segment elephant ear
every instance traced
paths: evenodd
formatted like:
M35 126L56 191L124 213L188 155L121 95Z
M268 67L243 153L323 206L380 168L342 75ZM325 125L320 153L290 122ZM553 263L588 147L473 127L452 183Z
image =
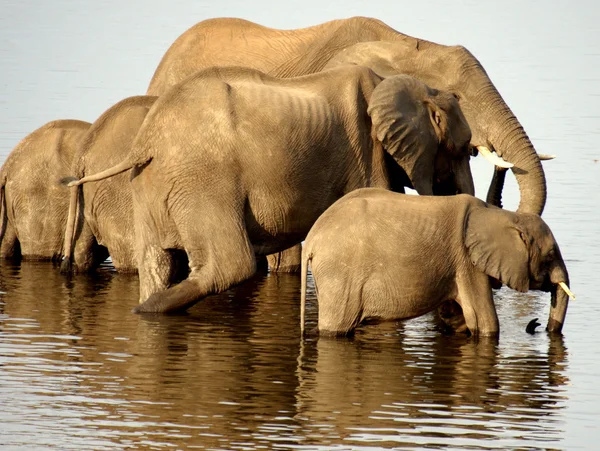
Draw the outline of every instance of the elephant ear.
M521 292L526 292L529 288L529 241L527 236L519 226L516 220L516 214L496 207L486 205L485 207L473 209L469 212L465 229L465 243L470 260L477 269L499 280L510 287Z
M419 194L433 194L432 189L435 158L443 131L441 127L447 122L446 113L430 100L430 94L437 92L429 88L423 83L408 75L397 75L385 79L375 88L369 101L368 113L371 117L374 137L381 142L384 148L405 171L414 187Z

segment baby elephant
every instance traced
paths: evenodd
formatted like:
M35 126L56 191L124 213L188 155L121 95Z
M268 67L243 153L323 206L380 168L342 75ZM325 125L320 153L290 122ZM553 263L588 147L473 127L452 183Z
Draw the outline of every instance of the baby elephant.
M456 300L462 308L467 326L473 335L494 336L500 331L490 283L490 276L519 291L540 290L552 293L550 315L547 327L548 332L560 333L565 319L570 293L568 273L558 246L549 228L539 216L526 213L521 214L499 209L469 195L442 197L405 195L378 188L366 188L353 191L333 204L313 225L304 243L302 261L301 328L304 333L307 271L310 261L319 305L318 330L321 335L348 335L364 320L409 319L430 312L448 300Z

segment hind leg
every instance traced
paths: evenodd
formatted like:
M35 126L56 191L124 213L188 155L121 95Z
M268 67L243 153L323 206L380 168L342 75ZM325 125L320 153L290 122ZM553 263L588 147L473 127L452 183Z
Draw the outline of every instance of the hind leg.
M0 258L5 259L10 259L15 260L21 258L20 247L16 232L13 226L7 220L6 229L2 241L0 248Z
M332 336L338 336L351 335L361 319L362 313L362 290L357 290L356 282L360 283L347 275L343 268L313 264L313 275L318 302L318 327L319 335Z
M187 222L183 224L180 232L181 238L189 260L190 273L186 279L170 288L151 294L147 300L136 308L135 312L158 312L163 313L186 310L193 305L204 296L221 292L251 277L256 272L256 258L241 217L233 212L224 212L213 208L209 224L191 224Z
M136 223L136 242L137 264L139 275L139 281L140 293L139 302L142 303L152 295L168 288L173 273L175 264L173 256L168 250L162 248L155 233L145 224L141 223Z
M275 273L296 273L300 272L301 264L301 260L302 248L300 243L279 253L268 255L267 258L270 271Z
M77 234L75 246L73 251L74 267L73 271L80 273L90 272L98 267L102 262L108 258L108 253L105 247L98 244L88 223L84 221L80 232Z

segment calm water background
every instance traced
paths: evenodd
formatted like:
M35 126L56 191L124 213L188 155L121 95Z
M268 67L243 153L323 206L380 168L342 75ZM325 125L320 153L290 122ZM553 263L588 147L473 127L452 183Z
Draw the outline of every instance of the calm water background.
M600 371L600 311L596 283L600 266L600 150L597 144L600 133L600 16L594 3L590 2L468 2L384 2L366 7L365 1L268 3L264 2L118 1L105 2L4 0L0 8L0 162L27 133L53 119L74 118L92 122L108 107L127 96L143 94L161 56L175 38L194 23L209 17L238 16L279 28L296 28L356 14L378 17L402 32L441 43L465 45L479 58L540 152L559 156L544 165L549 185L549 197L544 216L561 246L578 300L571 303L562 338L525 334L525 324L534 317L547 319L550 295L502 290L495 296L502 332L498 342L478 342L462 337L444 337L437 332L430 317L360 328L353 340L299 340L299 277L292 275L262 275L235 289L203 301L183 317L141 317L128 313L137 301L137 278L117 275L107 267L94 276L65 280L51 264L0 265L0 337L0 445L4 449L316 449L597 449ZM478 196L484 197L492 168L478 157L472 161ZM513 182L507 189L506 207L515 209L519 194ZM316 304L311 291L308 322L316 324Z

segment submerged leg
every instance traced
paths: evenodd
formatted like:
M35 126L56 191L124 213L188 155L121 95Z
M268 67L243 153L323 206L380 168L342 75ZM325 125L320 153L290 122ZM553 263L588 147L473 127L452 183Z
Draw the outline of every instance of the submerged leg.
M213 232L195 228L193 224L188 224L181 230L181 238L189 259L190 274L185 280L167 289L152 293L140 291L142 295L149 293L148 299L133 310L137 313L145 312L166 313L186 310L207 295L221 292L251 277L256 272L256 258L242 221L232 221L233 215L223 214L222 221L215 221L214 214L211 219L213 224L219 224L219 228ZM155 265L154 272L159 269L161 265Z
M267 256L270 271L278 273L295 273L300 272L301 264L301 258L302 248L300 243L277 254L272 254Z

